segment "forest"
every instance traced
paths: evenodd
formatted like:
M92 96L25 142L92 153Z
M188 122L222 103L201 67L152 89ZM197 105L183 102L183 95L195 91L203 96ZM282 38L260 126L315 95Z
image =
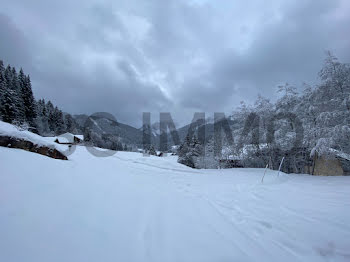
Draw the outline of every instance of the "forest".
M244 102L225 120L229 122L231 136L223 136L223 147L218 150L214 144L219 144L213 134L204 145L198 137L187 137L179 149L179 162L197 168L217 168L223 160L231 158L239 160L241 165L248 167L265 167L268 162L271 169L277 169L283 157L286 158L282 170L289 173L305 173L305 166L311 166L315 156L320 155L332 158L336 154L350 154L350 64L342 63L328 51L324 63L318 75L319 83L314 85L304 84L303 88L297 88L288 84L278 87L278 93L279 97L276 102L272 102L267 98L259 95L253 105L249 105Z

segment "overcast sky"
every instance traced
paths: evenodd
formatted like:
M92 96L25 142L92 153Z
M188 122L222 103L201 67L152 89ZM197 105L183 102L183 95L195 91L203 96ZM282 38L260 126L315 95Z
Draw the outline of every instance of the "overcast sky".
M137 126L141 126L142 112L152 111L152 123L160 117L156 112L172 112L173 118L179 125L191 119L194 112L205 111L208 116L220 111L230 113L242 100L253 102L259 93L274 100L277 85L287 82L301 88L303 82L311 83L317 81L317 73L322 65L325 50L331 50L341 61L350 62L350 0L283 0L278 1L256 0L223 1L197 0L106 0L102 1L80 0L49 1L45 0L1 0L0 19L0 59L17 67L22 66L31 76L35 97L49 99L65 111L73 114L105 111L114 114L118 120Z

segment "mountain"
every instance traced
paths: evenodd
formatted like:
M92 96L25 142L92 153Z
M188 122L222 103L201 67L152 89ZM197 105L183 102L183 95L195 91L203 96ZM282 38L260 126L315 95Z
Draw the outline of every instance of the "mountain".
M129 125L118 122L115 118L107 114L99 114L101 115L95 114L90 117L87 115L81 114L83 115L74 115L73 117L80 127L81 130L85 130L86 127L88 127L96 133L102 136L110 135L118 137L121 143L131 146L135 146L139 148L142 147L142 142L143 136L142 129L138 129Z
M206 140L207 140L211 139L214 135L214 120L210 119L206 119L204 124L203 122L204 121L200 119L196 121L200 121L203 123L194 123L194 125L197 125L194 130L196 135L197 133L199 129L205 128L205 134ZM177 129L177 132L179 136L180 141L183 142L188 133L191 126L191 124L189 124ZM224 119L220 118L216 123L220 124L220 122L227 121L229 126L232 132L235 128L237 128L235 125L235 121L232 120L228 118ZM174 143L169 133L168 136L168 143L170 146L175 144Z
M158 122L153 123L150 127L146 127L136 128L129 125L118 122L114 117L108 114L104 114L95 114L90 117L84 114L73 116L80 129L83 130L88 127L101 136L112 135L117 136L122 143L131 146L135 146L139 148L143 148L143 128L148 128L146 132L150 133L151 139L151 143L157 148L159 148L160 138L160 123ZM205 128L206 139L212 138L214 134L214 123L213 119L206 119L204 124L198 123L195 129L196 134L199 128ZM184 140L188 133L191 124L189 124L177 129L177 132L179 137L180 143ZM168 147L175 145L170 132L167 130L168 140ZM234 126L234 120L226 119L228 122L231 129L233 130ZM221 119L217 121L225 121ZM200 122L204 120L196 120Z

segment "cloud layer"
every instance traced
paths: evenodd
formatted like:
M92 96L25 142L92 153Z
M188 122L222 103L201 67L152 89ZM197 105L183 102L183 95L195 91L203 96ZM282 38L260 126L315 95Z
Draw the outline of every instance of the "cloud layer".
M350 4L347 0L293 1L252 1L248 4L244 1L212 1L158 0L138 1L134 0L104 1L79 0L75 1L36 1L4 0L0 14L0 59L15 66L22 66L26 72L31 74L36 97L50 99L64 110L73 113L91 113L103 110L112 113L121 121L140 126L143 111L153 112L153 121L157 120L159 111L172 112L175 121L181 123L191 120L194 111L204 111L211 115L214 111L230 112L242 100L253 101L258 93L273 98L276 86L286 81L299 87L304 82L314 82L323 60L325 50L331 50L343 61L350 61L350 39L347 32L350 24Z

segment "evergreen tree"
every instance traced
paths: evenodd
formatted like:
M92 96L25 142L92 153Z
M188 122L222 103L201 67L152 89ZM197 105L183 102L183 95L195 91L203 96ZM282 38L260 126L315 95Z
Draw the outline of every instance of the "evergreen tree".
M11 67L9 64L4 71L4 75L6 86L10 88L12 79L12 72Z
M46 107L47 113L48 115L52 113L53 113L54 109L54 107L51 101L50 100L46 103Z
M209 140L211 141L205 145L201 144L201 143L195 134L192 138L188 135L187 135L184 142L180 146L178 150L178 156L179 154L178 162L193 168L216 168L218 164L213 164L216 160L214 154L213 139ZM207 146L210 145L212 150Z
M55 110L55 109L51 101L48 101L46 105L46 110L48 122L49 130L51 132L54 134L56 129Z
M5 71L4 65L2 60L0 60L0 75L3 75L4 73L4 69Z
M84 130L84 143L88 145L92 143L92 132L90 128L88 127L87 126Z
M54 114L53 113L54 119L54 130L56 135L58 135L64 133L66 129L65 128L64 122L63 115L62 111L55 107Z
M36 116L37 114L36 121L36 125L38 129L39 134L41 134L46 135L50 133L49 125L48 122L48 118L45 100L43 99L39 99L39 100L36 107Z
M35 102L32 90L30 77L29 76L25 76L22 69L21 68L18 78L21 90L21 94L23 103L24 114L26 122L31 126L34 127L35 125L34 119L36 118Z
M15 122L17 115L16 98L16 94L12 87L13 82L12 79L12 70L10 65L8 65L5 70L4 69L2 80L3 78L1 89L3 89L1 100L1 110L2 120L6 122L12 123Z
M9 88L5 87L4 86L4 90L1 101L1 110L2 120L6 122L11 123L15 122L16 118L16 114L17 112L14 100L13 98L15 97L14 91Z
M195 164L193 159L192 156L191 148L192 140L190 136L188 134L185 138L184 142L181 144L178 150L178 162L185 165L190 167L195 168Z
M112 140L110 145L110 149L116 151L118 150L118 145L117 141L113 140Z
M76 132L76 124L73 118L70 114L66 114L68 115L65 115L65 123L67 131L67 132L74 133Z
M4 76L4 72L5 70L4 65L2 60L0 60L0 120L1 118L2 99L3 95L4 94L6 85Z
M157 154L155 149L153 145L151 145L148 152L151 156L152 155L156 156Z
M16 109L16 117L15 122L22 124L25 122L25 114L23 104L23 99L21 93L21 88L19 82L17 73L15 67L11 68L11 73L10 87L12 90L14 95L13 96L14 105Z

